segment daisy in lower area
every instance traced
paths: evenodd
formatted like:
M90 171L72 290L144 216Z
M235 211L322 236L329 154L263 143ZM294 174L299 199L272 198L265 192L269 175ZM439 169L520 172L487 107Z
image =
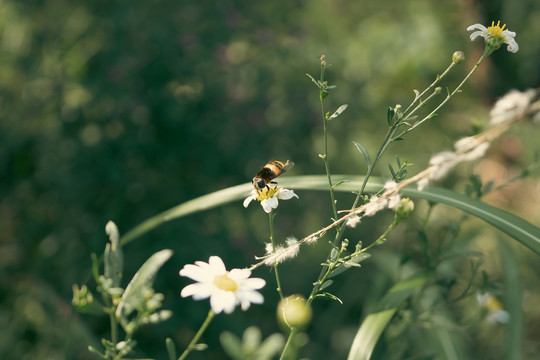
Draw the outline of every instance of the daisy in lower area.
M208 263L201 261L196 261L194 265L192 264L185 265L180 271L180 275L187 277L198 282L187 286L181 291L181 297L186 297L193 296L193 300L200 300L210 298L210 304L213 311L217 314L223 311L228 314L232 313L237 305L241 306L242 310L246 310L250 307L251 303L260 304L264 302L264 298L257 290L263 288L266 284L264 279L258 278L249 278L251 271L247 269L233 269L228 272L221 258L217 256L211 256Z
M278 207L279 201L277 200L286 200L290 199L294 197L299 198L294 192L295 191L275 186L277 187L267 187L260 190L253 189L249 197L244 200L243 205L246 209L253 199L261 202L261 205L266 213L270 213L274 209Z
M500 21L495 25L494 20L491 26L486 28L483 24L475 24L468 27L467 31L477 30L470 35L471 41L474 41L478 36L483 37L486 45L486 52L489 54L496 50L503 44L507 44L507 50L510 52L515 53L520 49L515 39L516 33L508 30L507 28L505 31L506 24L501 27L500 25Z

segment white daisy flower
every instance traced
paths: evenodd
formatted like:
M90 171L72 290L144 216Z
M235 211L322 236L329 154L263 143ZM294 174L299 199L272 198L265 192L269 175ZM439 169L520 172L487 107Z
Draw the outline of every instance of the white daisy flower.
M191 264L185 265L180 271L180 275L187 277L198 282L184 287L181 292L181 297L186 297L193 296L193 300L200 300L210 298L210 304L213 311L217 314L223 311L228 314L232 313L238 304L244 311L249 308L251 303L260 304L264 302L264 298L257 290L265 286L265 280L260 278L249 278L251 271L247 269L234 269L227 271L221 258L217 256L211 256L208 263L201 261L196 261L195 265Z
M515 53L520 49L515 39L516 33L505 29L506 25L500 26L500 21L495 25L494 20L491 26L487 28L481 24L475 24L468 27L467 31L477 30L470 35L471 42L472 41L479 37L483 37L486 45L486 50L489 54L498 49L503 44L507 44L507 50L510 52Z
M243 205L246 209L253 199L261 202L261 205L266 213L270 213L274 209L278 207L278 200L286 200L290 199L294 197L299 198L294 192L295 191L275 186L277 187L267 187L260 190L253 189L250 195L244 200Z

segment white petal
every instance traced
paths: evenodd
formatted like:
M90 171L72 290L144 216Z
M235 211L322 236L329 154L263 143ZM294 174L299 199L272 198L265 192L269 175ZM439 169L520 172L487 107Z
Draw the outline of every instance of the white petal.
M484 25L480 24L474 24L468 27L467 26L467 31L471 31L476 29L485 32L487 31L487 29Z
M270 207L275 209L276 208L278 207L279 202L277 197L273 197L269 199L268 200L267 202Z
M480 37L486 38L488 36L486 32L482 31L474 31L470 36L471 41L474 41L477 37L482 36Z
M228 275L229 278L239 283L247 279L248 279L251 274L251 271L247 269L237 269L235 268L230 271Z
M516 53L519 49L519 47L517 43L514 38L516 35L516 33L511 31L507 30L503 31L502 35L507 45L507 49L509 52Z
M179 274L182 276L187 277L193 280L200 282L212 282L214 275L208 271L208 264L205 263L206 267L204 269L203 267L191 264L185 265L183 269L180 270Z
M247 208L251 201L255 199L252 194L251 196L250 194L250 196L246 198L243 202L243 206L246 208Z
M211 307L213 311L217 314L223 311L228 314L232 313L236 304L236 298L233 292L220 290L211 295L210 301Z
M245 301L252 303L258 304L262 304L264 302L264 298L259 292L253 291L249 291L241 294L243 295L239 296L240 300L244 302Z
M195 284L191 284L183 288L181 292L181 297L186 297L193 296L194 299L197 300L203 299L209 297L212 293L214 291L214 287L206 284L196 283Z
M283 188L279 190L277 194L277 198L281 200L287 200L292 198L293 197L299 198L298 197L294 192L293 190L285 189L284 190Z
M259 289L263 288L266 284L265 280L261 278L249 278L251 279L246 279L246 280L242 282L242 285L247 287L251 289Z
M220 275L226 273L226 268L222 260L219 256L211 256L209 259L209 264L214 272L214 274L216 274Z
M270 213L272 209L268 201L268 199L265 199L261 201L261 205L266 213Z

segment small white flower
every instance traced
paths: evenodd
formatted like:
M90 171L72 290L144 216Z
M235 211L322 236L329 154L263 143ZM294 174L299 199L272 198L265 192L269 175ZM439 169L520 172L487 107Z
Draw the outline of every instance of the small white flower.
M498 299L488 292L484 293L477 292L477 300L480 306L485 308L488 310L488 314L487 319L488 323L493 325L497 322L502 323L507 323L510 319L509 313L504 310L503 306Z
M505 95L495 103L494 107L490 112L490 125L497 125L517 120L525 116L528 110L530 105L536 94L536 90L530 89L524 92L513 90Z
M279 203L278 200L286 200L290 199L294 197L299 198L294 192L295 191L275 186L275 187L264 188L260 190L253 189L248 197L243 201L243 206L247 208L251 201L256 200L261 202L261 205L266 213L270 213L273 209L277 208Z
M211 256L208 263L201 261L196 261L194 265L192 264L185 265L180 271L180 275L187 277L198 282L184 287L181 292L182 297L192 296L194 300L199 300L210 298L210 304L213 311L217 314L223 311L228 314L232 313L238 304L244 311L249 308L251 303L260 304L264 302L264 298L257 290L265 286L265 280L258 278L249 278L251 271L247 269L234 269L227 271L221 258L217 256Z
M467 31L477 30L470 35L471 42L472 41L479 37L483 37L488 48L490 53L496 50L504 43L508 45L506 49L510 52L515 53L519 50L519 46L515 40L516 33L508 30L505 30L506 24L501 27L499 20L496 26L493 20L491 27L486 28L483 24L475 24L468 27Z

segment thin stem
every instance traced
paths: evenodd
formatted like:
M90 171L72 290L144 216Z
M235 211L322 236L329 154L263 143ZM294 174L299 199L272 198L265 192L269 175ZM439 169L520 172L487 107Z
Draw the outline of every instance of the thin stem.
M433 111L421 120L391 140L401 137L406 134L413 130L420 125L429 119L443 106L459 91L465 83L472 75L477 69L482 62L488 54L484 53L480 58L475 65L463 80L456 88L453 92L446 97Z
M178 359L179 360L184 360L188 355L194 348L202 335L208 326L215 315L214 311L211 308L207 316L207 317L194 337L186 349L181 355Z
M436 80L430 85L417 97L411 103L404 112L404 115L416 102L416 101L420 99L426 93L431 89L435 87L435 85L441 81L456 64L452 61L450 65L447 68L442 74L437 76Z
M273 222L275 215L274 211L272 210L269 214L270 239L272 247L273 252L275 252L276 248L274 238L274 231ZM285 298L284 297L282 290L279 274L278 269L278 265L276 262L274 265L274 271L276 279L277 287L277 291L281 299Z
M278 359L283 360L285 359L285 356L296 334L297 330L297 328L293 327L290 330L290 332L285 345L281 354L280 358Z
M324 95L323 95L326 91L323 84L319 96L320 101L321 111L323 123L323 129L324 149L322 158L323 158L326 173L328 180L329 187L332 206L334 219L337 219L337 210L333 185L331 177L330 170L328 155L328 145L327 124L327 120L324 105ZM320 83L324 84L324 72L325 66L321 63L321 70Z

